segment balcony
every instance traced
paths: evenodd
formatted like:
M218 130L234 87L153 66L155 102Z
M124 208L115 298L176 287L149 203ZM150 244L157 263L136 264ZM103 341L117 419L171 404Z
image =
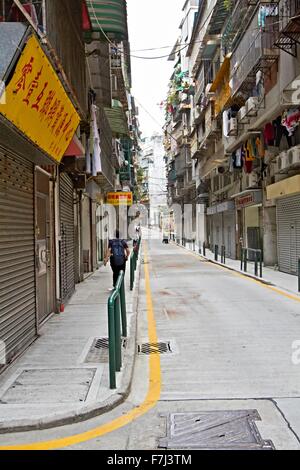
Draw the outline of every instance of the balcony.
M297 56L297 47L300 43L300 0L287 0L283 2L283 6L280 12L280 22L278 38L276 40L274 44L276 47L282 50L295 57Z
M279 25L278 22L278 5L274 3L272 5L274 9L272 13L263 20L263 27L257 28L259 21L258 13L255 15L249 27L242 38L237 48L232 55L231 62L232 95L234 96L237 92L242 92L249 93L255 85L256 81L256 75L259 70L265 73L271 68L273 64L277 62L279 57L279 51L274 48L274 44L278 36Z

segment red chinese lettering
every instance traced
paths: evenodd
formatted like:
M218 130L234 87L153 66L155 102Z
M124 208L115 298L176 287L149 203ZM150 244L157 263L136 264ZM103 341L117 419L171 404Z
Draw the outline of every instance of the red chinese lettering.
M16 83L16 87L13 93L17 94L20 90L21 90L25 91L27 75L31 74L33 69L32 65L34 61L34 57L31 57L30 61L24 66L22 70L22 74L20 78L18 79Z
M48 85L48 82L45 82L43 89L38 96L35 103L31 106L32 108L33 109L37 109L35 110L39 111L39 107L40 103L44 96L45 91Z
M55 132L55 136L58 137L61 132L62 131L63 131L66 121L67 118L69 114L67 113L65 113L63 118L60 124L57 128Z
M53 100L55 96L55 91L51 90L50 90L44 103L40 111L40 113L42 116L46 116L48 113L51 106Z
M64 106L61 106L59 110L56 114L55 119L51 127L51 132L54 133L56 127L63 114L64 108ZM58 134L60 131L60 129L58 129Z
M60 100L56 99L50 109L47 115L46 120L48 123L48 127L50 126L51 122L55 116L59 108L60 104Z
M23 103L24 102L28 105L29 105L29 101L35 89L37 89L39 85L39 79L42 73L43 67L42 67L40 71L39 71L34 79L29 86L26 98L23 99Z

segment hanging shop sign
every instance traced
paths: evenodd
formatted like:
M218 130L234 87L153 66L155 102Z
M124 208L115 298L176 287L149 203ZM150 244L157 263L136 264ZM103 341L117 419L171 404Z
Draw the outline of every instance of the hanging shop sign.
M59 79L53 67L41 47L36 37L32 35L22 53L13 76L6 85L6 103L0 106L0 112L38 146L52 157L55 161L59 162L68 148L79 124L80 118Z
M241 209L245 207L262 203L262 193L261 191L258 191L254 192L250 192L236 199L236 207L237 209Z
M120 206L124 205L127 206L131 206L133 203L133 193L131 192L112 192L107 194L107 204L110 204L116 206Z

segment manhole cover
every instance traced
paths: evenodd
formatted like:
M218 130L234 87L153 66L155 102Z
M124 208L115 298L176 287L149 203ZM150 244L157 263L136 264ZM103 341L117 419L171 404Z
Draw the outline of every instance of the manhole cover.
M143 343L139 345L138 346L138 353L147 355L154 354L161 354L172 353L170 342L161 342L157 343Z
M94 338L94 339L86 357L84 362L87 363L95 363L93 364L102 363L107 363L109 360L109 340L106 336L102 338ZM122 339L122 344L123 348L126 348L127 343L127 339L123 338L125 339Z
M31 369L23 370L13 383L0 399L0 404L35 404L48 403L50 404L84 402L86 400L88 393L96 372L96 368L72 368L68 369Z
M273 441L264 441L261 436L255 424L255 420L261 420L257 410L241 410L237 411L211 411L195 413L180 413L172 414L167 417L167 437L159 441L159 448L170 449L195 449L220 450L224 449L232 450L236 449L247 450L269 450L274 449Z

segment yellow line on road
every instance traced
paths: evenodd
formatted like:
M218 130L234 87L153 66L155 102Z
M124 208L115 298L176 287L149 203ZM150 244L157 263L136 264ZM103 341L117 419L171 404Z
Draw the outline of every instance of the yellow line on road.
M213 267L216 267L220 269L230 273L235 276L240 277L256 284L264 288L266 288L275 292L280 295L285 296L286 298L300 302L300 296L294 295L284 291L274 286L266 284L256 279L250 277L242 273L240 273L228 267L224 266L222 266L213 262L209 263L209 265ZM206 260L206 258L186 250L188 254L198 259L199 261L199 258Z
M0 447L0 450L46 450L61 449L70 446L89 441L112 432L125 426L144 414L154 407L157 403L160 397L161 387L161 379L160 354L154 354L149 356L149 384L147 396L144 402L130 411L125 415L120 416L112 421L83 433L67 437L49 441ZM145 263L144 267L145 273L145 280L147 307L148 333L150 343L158 343L157 336L156 327L151 290L149 269L147 264L148 258L148 251L146 243L144 246L144 257Z

